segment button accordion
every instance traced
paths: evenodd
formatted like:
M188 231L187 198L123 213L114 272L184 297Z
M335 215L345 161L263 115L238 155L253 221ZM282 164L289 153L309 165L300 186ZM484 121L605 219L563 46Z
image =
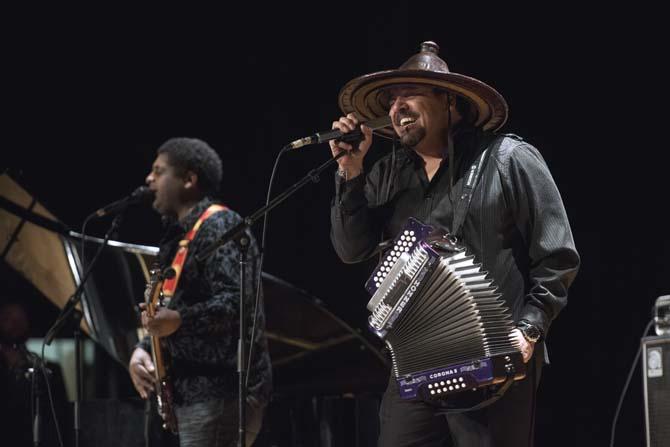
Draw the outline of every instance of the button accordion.
M420 398L427 401L440 401L456 393L520 379L526 376L519 345L509 336L514 327L511 315L498 293L493 282L475 261L448 233L411 218L393 242L393 247L387 251L365 285L372 297L367 306L371 313L368 320L371 330L384 341L391 355L393 370L402 399Z

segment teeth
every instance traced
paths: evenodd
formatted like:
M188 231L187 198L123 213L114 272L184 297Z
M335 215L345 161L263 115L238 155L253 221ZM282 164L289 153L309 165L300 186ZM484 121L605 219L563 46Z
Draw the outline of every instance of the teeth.
M407 117L405 117L400 120L400 125L404 126L411 123L415 122L415 119Z

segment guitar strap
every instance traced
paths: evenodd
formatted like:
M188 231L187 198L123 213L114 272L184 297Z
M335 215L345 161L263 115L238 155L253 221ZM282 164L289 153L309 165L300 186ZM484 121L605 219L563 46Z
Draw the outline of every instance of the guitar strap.
M214 204L211 205L201 214L191 230L187 232L184 238L179 243L179 247L172 262L171 266L175 273L173 277L164 281L163 288L163 293L165 297L170 298L174 295L188 254L189 243L194 239L203 222L215 213L229 209L222 205Z

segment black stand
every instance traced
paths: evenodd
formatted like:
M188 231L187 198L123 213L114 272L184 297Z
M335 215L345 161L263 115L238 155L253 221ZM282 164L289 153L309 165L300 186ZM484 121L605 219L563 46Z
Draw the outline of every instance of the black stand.
M247 362L246 357L246 325L244 296L246 296L245 286L248 248L250 244L250 240L245 233L236 240L240 253L239 257L240 271L240 289L239 320L238 359L238 391L239 395L238 404L239 419L238 436L238 447L246 447L246 398L247 394L246 383L246 366Z
M240 223L227 232L216 242L195 257L200 263L220 247L232 240L236 240L240 249L240 302L239 306L240 322L240 330L238 344L238 361L239 387L238 391L239 401L239 428L238 447L245 447L246 425L246 330L246 321L244 308L246 257L247 251L250 241L246 234L246 230L250 228L255 222L284 201L302 187L311 181L315 183L319 182L319 174L328 167L336 163L336 160L345 155L347 151L342 151L315 169L311 170L305 177L290 187L266 205L247 217Z
M47 346L51 344L56 334L68 323L74 324L75 356L75 385L74 418L74 431L75 447L79 447L79 443L81 430L80 419L80 407L83 390L81 352L81 331L80 326L83 313L75 307L80 301L84 286L95 264L107 243L112 233L117 230L122 220L122 214L118 214L114 219L104 238L103 243L88 266L77 288L64 307L59 316L45 337L44 342ZM82 263L86 261L82 259Z
M39 368L43 368L45 378L40 377L37 364L40 360L35 359L32 363L32 367L27 368L25 375L31 382L31 389L32 401L31 403L33 415L32 424L33 447L43 447L43 433L46 426L44 423L42 404L43 397L45 393L44 389L48 387L46 381L50 380L51 371L44 365L40 365Z
M42 443L42 423L43 425L41 414L41 391L37 376L38 374L35 368L29 368L28 373L31 379L31 393L34 395L33 400L34 414L32 423L33 443L34 447L40 447Z

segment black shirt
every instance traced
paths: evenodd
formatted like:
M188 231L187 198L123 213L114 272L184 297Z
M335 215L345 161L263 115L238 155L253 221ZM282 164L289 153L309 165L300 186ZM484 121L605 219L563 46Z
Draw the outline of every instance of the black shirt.
M402 148L395 157L389 155L378 161L367 176L360 175L349 181L336 176L336 196L331 208L331 239L338 255L344 262L357 262L365 259L372 253L380 240L395 237L411 216L423 222L450 231L454 209L461 194L465 175L474 161L487 146L493 151L481 175L461 232L463 243L494 279L515 320L525 319L539 327L546 336L551 322L567 303L567 291L577 272L580 262L561 197L547 166L537 149L515 136L470 131L455 140L454 185L452 189L446 159L431 180L427 178L422 160L413 150Z
M167 306L181 313L182 324L176 332L166 338L167 349L172 360L176 404L184 406L213 399L233 397L237 395L238 379L236 365L239 330L239 251L235 242L230 242L219 248L210 256L201 262L196 261L197 254L217 241L230 229L241 222L241 217L232 210L224 210L213 214L204 222L189 245L188 255L175 294ZM249 379L249 395L261 402L268 402L271 390L271 367L265 335L265 315L261 307L258 320ZM170 223L160 245L159 260L162 269L168 267L174 258L179 242L192 227L200 216L213 202L207 197L197 204L182 221ZM248 316L248 338L251 334L255 296L255 287L258 276L259 250L253 237L248 252L248 262L245 310ZM149 345L147 337L140 346L149 352Z

